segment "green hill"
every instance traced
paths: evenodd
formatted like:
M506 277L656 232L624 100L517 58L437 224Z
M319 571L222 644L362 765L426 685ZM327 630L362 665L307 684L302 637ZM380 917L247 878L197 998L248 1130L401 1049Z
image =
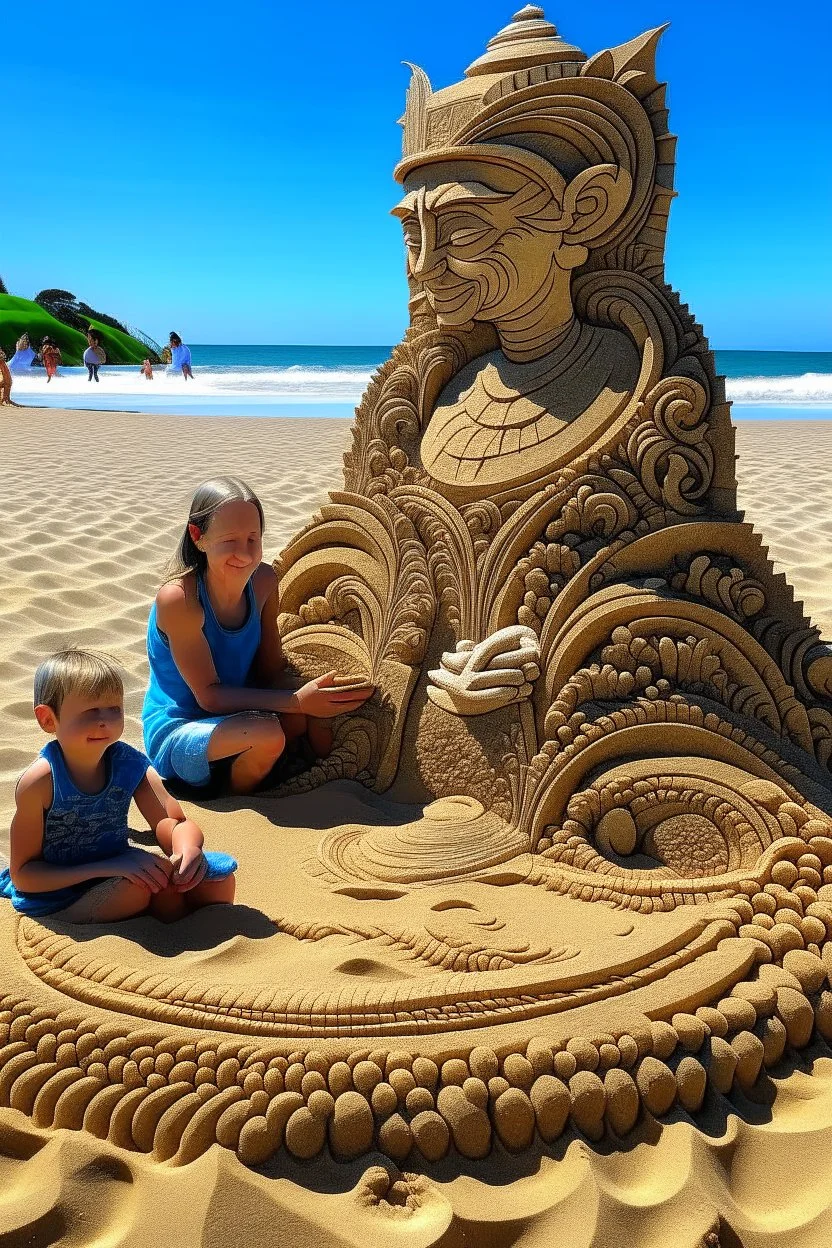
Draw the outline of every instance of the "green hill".
M62 323L35 302L7 294L0 294L0 345L9 357L14 352L15 343L22 333L28 333L33 347L38 349L44 335L50 336L59 345L65 365L80 365L87 342L84 334ZM89 323L99 331L109 364L141 364L148 353L147 347L138 340L92 318Z

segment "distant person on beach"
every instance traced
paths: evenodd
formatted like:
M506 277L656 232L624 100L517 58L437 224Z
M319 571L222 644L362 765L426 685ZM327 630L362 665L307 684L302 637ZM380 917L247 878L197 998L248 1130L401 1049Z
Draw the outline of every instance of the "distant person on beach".
M154 378L152 362L150 358L146 357L140 370L141 375L143 375L147 381L152 381Z
M0 406L17 406L11 398L12 380L12 375L6 360L5 352L0 347Z
M50 337L43 337L41 348L40 357L47 374L47 385L57 373L58 366L62 363L62 356L59 348Z
M171 362L167 370L169 374L181 373L185 380L193 378L190 349L184 345L180 336L172 331L169 337L169 341L171 356Z
M219 783L224 763L231 793L250 793L266 780L288 741L306 734L312 751L319 757L329 752L333 734L325 720L359 708L374 690L361 678L342 678L331 672L291 689L277 625L278 585L275 569L262 561L263 508L255 493L243 482L233 477L220 477L202 484L194 495L182 539L149 615L147 642L151 678L142 710L144 740L149 756L160 774L199 788Z
M88 370L88 382L94 381L99 383L99 367L105 363L106 356L101 343L100 335L91 327L87 332L87 338L88 346L83 355L83 361Z
M67 922L107 922L128 918L147 911L168 922L204 905L233 901L235 860L226 854L203 852L203 833L194 821L186 817L178 801L169 795L145 755L120 740L124 727L123 684L119 668L106 656L71 649L52 655L37 668L34 684L34 714L42 730L54 737L18 781L10 837L10 867L0 873L0 895L9 899L17 911L33 916L58 915ZM155 833L161 854L130 846L128 818L131 799Z
M24 332L17 341L15 352L9 363L10 372L14 375L23 375L28 373L36 357L36 353L31 346L28 334Z

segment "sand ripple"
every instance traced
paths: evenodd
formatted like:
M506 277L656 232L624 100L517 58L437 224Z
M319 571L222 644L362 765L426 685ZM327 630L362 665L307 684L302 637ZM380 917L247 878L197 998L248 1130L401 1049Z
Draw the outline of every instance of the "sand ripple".
M20 1112L0 1109L0 1244L32 1246L106 1244L108 1248L213 1248L230 1243L314 1245L318 1248L532 1248L560 1243L571 1248L669 1248L828 1248L832 1234L832 1060L821 1057L809 1068L777 1081L775 1106L745 1104L739 1119L726 1102L715 1106L701 1131L682 1115L662 1126L648 1117L622 1150L613 1139L593 1147L572 1134L558 1148L511 1156L497 1146L489 1159L470 1170L457 1158L403 1174L382 1156L353 1163L316 1162L312 1168L279 1154L268 1168L251 1171L218 1145L184 1168L119 1150L83 1132L37 1130ZM162 1206L177 1213L160 1225L158 1210Z

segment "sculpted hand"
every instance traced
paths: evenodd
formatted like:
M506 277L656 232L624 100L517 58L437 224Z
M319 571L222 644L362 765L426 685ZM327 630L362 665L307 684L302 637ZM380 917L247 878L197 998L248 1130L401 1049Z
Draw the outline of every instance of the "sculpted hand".
M475 645L470 641L460 641L455 650L443 653L440 668L429 672L431 683L426 690L430 699L445 710L458 715L476 715L486 713L528 698L532 691L533 683L540 675L539 639L532 629L522 625L511 625L498 631Z
M296 692L297 709L304 714L318 718L329 718L356 710L373 694L374 686L368 682L359 686L357 678L342 677L333 671L306 683Z
M174 889L179 892L186 892L200 884L207 874L208 864L201 847L190 845L185 847L179 852L171 855L170 862L173 869L170 882Z
M133 883L146 886L154 893L161 891L168 885L171 872L171 865L167 858L137 848L133 848L107 862L108 873L129 880Z

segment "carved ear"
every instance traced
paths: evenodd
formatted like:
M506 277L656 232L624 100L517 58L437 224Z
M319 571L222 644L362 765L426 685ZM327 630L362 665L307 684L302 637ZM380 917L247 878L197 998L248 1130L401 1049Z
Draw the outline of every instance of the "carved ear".
M632 180L627 172L612 164L593 166L576 175L566 188L564 198L564 215L573 222L563 233L564 243L581 247L599 237L616 222L625 210L631 194Z

